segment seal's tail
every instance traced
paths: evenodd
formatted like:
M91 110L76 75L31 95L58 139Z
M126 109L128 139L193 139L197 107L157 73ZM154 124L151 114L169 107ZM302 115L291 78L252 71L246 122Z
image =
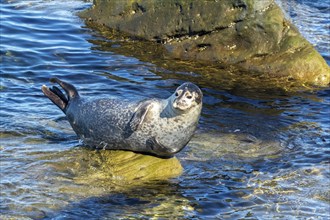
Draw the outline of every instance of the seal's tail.
M51 88L46 87L48 86L43 85L41 89L44 94L56 105L65 113L67 107L70 100L76 97L80 97L76 89L73 85L70 84L60 80L57 78L52 78L51 77L50 82L54 83L58 83L64 90L66 94L65 96L63 93L58 87L54 86Z

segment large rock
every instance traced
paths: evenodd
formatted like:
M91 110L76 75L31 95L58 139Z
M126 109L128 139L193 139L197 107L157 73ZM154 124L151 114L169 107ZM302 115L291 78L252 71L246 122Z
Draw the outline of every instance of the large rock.
M146 0L133 1L115 0L111 1L101 0L94 0L94 6L90 9L82 12L81 16L108 27L141 39L162 43L170 53L173 58L207 61L213 61L224 66L231 65L246 71L256 73L265 77L282 78L286 80L294 80L315 85L328 85L330 80L330 68L319 53L314 49L312 45L303 38L292 24L286 20L280 8L271 0L226 0L204 1L182 0L160 0L156 1Z
M104 190L127 190L132 187L145 184L146 182L159 181L163 181L180 176L183 171L180 161L175 157L164 159L153 156L136 153L130 151L100 150L93 150L81 147L81 148L74 149L62 152L52 155L55 160L51 163L57 175L68 177L63 179L59 177L59 181L66 181L66 184L60 183L58 184L62 186L61 191L71 193L75 190L78 195L91 196L104 193ZM88 189L89 191L85 192L75 184L77 184L82 187L87 186L94 187ZM69 183L72 181L71 186Z
M167 159L158 158L153 156L140 154L128 151L109 151L111 150L94 151L86 150L87 154L83 154L78 158L74 158L76 174L75 181L80 184L86 184L96 186L94 187L101 186L105 187L107 186L114 187L114 186L126 188L130 186L143 184L148 181L165 180L179 176L182 173L183 169L179 160L175 157Z

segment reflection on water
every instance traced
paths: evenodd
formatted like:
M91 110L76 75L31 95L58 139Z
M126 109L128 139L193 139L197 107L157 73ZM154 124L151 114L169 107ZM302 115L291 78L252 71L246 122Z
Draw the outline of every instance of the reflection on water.
M257 77L249 77L233 69L204 68L185 62L168 60L161 48L143 43L133 42L99 27L94 30L87 26L76 16L76 12L90 6L88 1L11 0L1 3L1 79L0 150L1 154L0 203L0 219L26 217L34 219L45 218L69 219L96 218L106 219L129 218L229 219L302 218L329 219L329 179L330 175L329 164L330 122L329 118L330 92L329 88L317 91L300 92L292 89L292 84L281 90L274 82L252 84ZM178 85L187 80L194 82L202 88L204 95L204 107L198 131L186 149L170 161L158 163L157 157L145 161L142 156L130 152L94 151L81 146L65 117L41 92L40 88L52 76L58 76L75 84L84 96L131 98L143 96L163 98L169 96ZM323 24L327 9L307 1L289 1L282 4L284 8L293 8L296 13L293 19L310 36L317 34L319 40L314 42L329 63L326 47L328 40L327 29L316 20ZM314 26L304 25L303 21L307 21L312 10ZM146 56L145 51L151 51L153 55ZM297 17L305 17L301 24ZM112 35L112 39L103 38Z

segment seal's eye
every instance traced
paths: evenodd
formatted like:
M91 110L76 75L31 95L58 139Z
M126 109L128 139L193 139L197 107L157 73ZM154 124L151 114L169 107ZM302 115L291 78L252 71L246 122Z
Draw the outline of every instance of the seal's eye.
M188 99L192 99L192 97L193 96L190 95L186 96Z
M175 95L176 97L179 96L178 92L176 92Z

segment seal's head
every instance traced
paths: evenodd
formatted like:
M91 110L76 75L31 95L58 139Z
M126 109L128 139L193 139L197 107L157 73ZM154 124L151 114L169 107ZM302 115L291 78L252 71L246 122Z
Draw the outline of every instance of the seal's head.
M192 108L201 104L203 96L202 92L199 87L194 84L190 82L186 82L177 88L174 94L172 95L173 99L173 107L175 110L186 111Z

